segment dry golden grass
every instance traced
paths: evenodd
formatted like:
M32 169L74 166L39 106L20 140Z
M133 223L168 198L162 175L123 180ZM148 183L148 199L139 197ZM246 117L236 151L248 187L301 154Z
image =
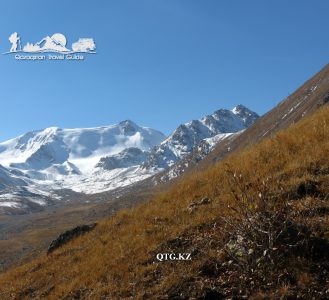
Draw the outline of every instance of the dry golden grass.
M271 138L242 152L232 155L223 161L203 172L191 174L184 177L166 192L159 195L151 201L132 209L122 211L111 219L100 222L94 231L78 238L48 256L41 256L33 262L7 272L0 276L0 299L37 299L41 298L54 299L120 299L165 298L166 291L183 281L196 276L198 270L203 263L202 259L195 259L190 262L162 263L144 263L155 259L153 251L175 238L190 231L192 235L197 225L204 224L213 224L221 215L230 218L232 211L227 205L235 206L232 191L232 184L228 171L243 179L244 184L250 186L250 196L256 198L261 188L263 181L267 181L272 193L289 191L301 181L310 180L322 181L323 194L329 190L329 107L324 107L313 115ZM223 255L216 246L203 248L203 259L217 258ZM295 210L302 210L311 205L320 204L311 197L297 202L291 202ZM191 202L198 200L206 196L212 200L210 204L201 206L191 213L187 209ZM314 279L306 272L301 271L298 276L298 285L303 287ZM325 231L329 232L328 216L322 218L320 222ZM289 287L283 286L280 291L281 295L288 294ZM154 275L160 267L161 277ZM289 202L284 196L279 201ZM199 238L196 233L195 241ZM221 233L216 233L221 238Z

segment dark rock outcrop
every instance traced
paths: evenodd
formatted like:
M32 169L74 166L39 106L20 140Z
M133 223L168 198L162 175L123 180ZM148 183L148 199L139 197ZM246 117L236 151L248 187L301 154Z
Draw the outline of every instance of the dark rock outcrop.
M53 252L53 251L67 243L73 239L81 235L94 229L97 224L98 223L92 223L94 224L85 225L81 225L74 228L63 233L57 238L51 242L50 246L48 247L47 254L49 254Z

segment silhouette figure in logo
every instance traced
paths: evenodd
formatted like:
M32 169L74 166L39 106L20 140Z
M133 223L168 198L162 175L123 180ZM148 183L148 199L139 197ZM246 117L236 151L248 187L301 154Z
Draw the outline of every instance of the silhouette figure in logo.
M12 44L10 51L11 52L17 52L17 49L20 44L20 37L19 37L17 32L14 33L10 35L9 40Z

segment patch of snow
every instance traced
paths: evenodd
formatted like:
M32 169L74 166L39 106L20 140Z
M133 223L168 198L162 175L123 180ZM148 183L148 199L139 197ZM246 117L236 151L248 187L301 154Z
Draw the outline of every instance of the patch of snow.
M9 201L5 202L1 202L0 200L0 207L4 207L15 208L20 208L20 204L16 202L7 202Z
M213 137L204 139L205 142L209 144L211 150L212 149L222 140L225 139L233 134L234 133L226 133L224 134L219 134Z

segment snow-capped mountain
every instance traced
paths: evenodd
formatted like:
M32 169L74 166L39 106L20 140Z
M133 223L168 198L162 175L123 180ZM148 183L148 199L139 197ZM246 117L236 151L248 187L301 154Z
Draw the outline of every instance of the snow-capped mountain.
M36 205L46 205L54 199L60 199L60 190L68 190L89 194L93 194L125 187L142 180L171 167L177 162L185 158L194 151L200 159L207 155L216 144L236 132L243 130L257 119L258 115L240 104L232 110L221 109L211 115L180 125L167 139L161 132L145 127L141 127L130 121L123 121L116 125L92 128L72 129L64 129L53 127L27 133L0 144L0 178L0 206L30 210ZM175 169L171 168L170 172L179 175L183 172L184 168ZM176 176L169 176L170 179Z
M178 161L190 154L203 140L213 138L213 140L208 140L208 145L213 145L217 139L214 137L218 135L225 134L234 133L245 129L253 123L259 116L242 105L239 105L231 110L223 109L216 111L211 115L209 115L198 120L193 120L178 127L171 135L152 150L149 159L142 165L146 169L166 169L174 165ZM218 136L219 140L223 136Z
M95 167L103 157L115 155L128 148L136 148L142 151L148 151L166 137L161 132L145 127L141 127L130 121L124 121L116 125L93 128L77 129L64 129L53 127L38 131L30 132L19 137L0 144L0 164L12 168L20 170L33 179L53 180L59 178L63 175L86 175L92 173ZM130 164L126 162L126 168Z
M64 189L70 189L76 192L95 193L127 185L146 178L145 171L135 172L140 164L148 158L148 153L153 147L161 142L165 137L161 132L145 127L139 126L128 120L115 125L92 128L72 129L64 129L53 127L27 133L0 144L0 203L0 207L14 208L29 211L37 205L46 205L53 199L58 199L57 191Z

